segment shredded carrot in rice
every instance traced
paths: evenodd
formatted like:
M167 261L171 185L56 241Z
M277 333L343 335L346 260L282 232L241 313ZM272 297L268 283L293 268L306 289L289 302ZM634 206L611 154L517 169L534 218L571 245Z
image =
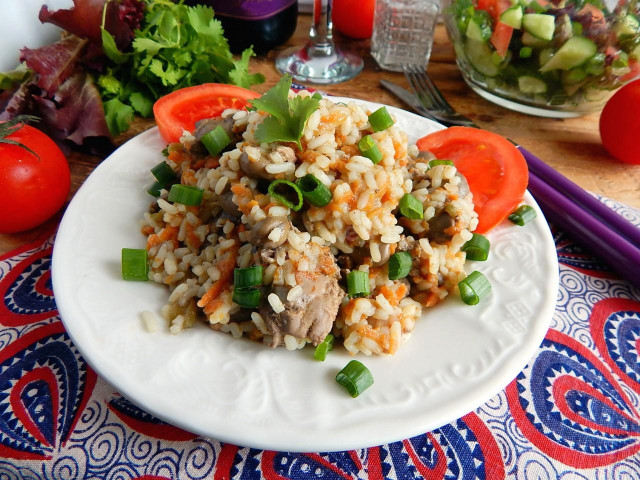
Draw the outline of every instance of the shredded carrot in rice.
M357 155L360 153L358 148L354 145L344 145L339 149L351 157L352 156Z
M420 292L414 295L413 294L413 299L417 301L426 307L431 307L439 303L441 299L437 293L425 291L426 292Z
M181 180L181 184L191 186L196 186L197 184L197 180L195 176L195 172L193 170L189 169L185 169L182 171Z
M369 270L369 278L376 278L381 274L383 273L384 268L382 267L371 267ZM371 261L370 257L366 257L370 259L368 260Z
M385 285L380 288L380 292L387 300L392 306L397 306L400 302L406 295L407 291L407 286L403 283L397 284L397 288L393 289Z
M204 308L204 313L208 315L212 314L214 312L219 308L225 304L225 302L224 298L220 295L216 298L215 298L208 303ZM221 292L219 293L222 293L222 289Z
M355 299L350 299L346 305L342 307L343 314L345 318L349 318L352 314L355 307Z
M150 225L146 225L141 228L141 233L146 236L148 236L154 233L154 228L151 226Z
M214 169L212 168L217 168L220 166L219 159L216 157L208 157L205 163L205 168Z
M218 262L215 266L220 272L220 277L207 291L197 303L198 307L204 307L204 310L207 315L213 312L219 305L214 303L221 293L229 287L233 276L233 273L239 248L239 242L235 241L234 245L227 249L225 257Z
M232 193L241 197L249 197L253 194L251 194L251 190L242 184L240 183L235 183L235 184L231 186L231 189Z
M157 234L150 235L147 242L147 250L154 246L159 245L168 240L172 240L175 248L177 248L178 244L178 238L179 228L169 225L167 225Z
M193 248L199 249L203 242L194 231L194 227L188 222L186 222L185 231L185 243L189 246Z
M298 156L303 162L314 163L315 163L316 159L316 158L321 154L317 152L312 150L306 150L306 149L299 153L298 152Z
M392 346L390 342L390 336L386 333L382 333L373 327L369 324L358 324L356 330L362 337L366 337L371 339L375 341L383 350L383 352L394 353L395 349L392 350Z

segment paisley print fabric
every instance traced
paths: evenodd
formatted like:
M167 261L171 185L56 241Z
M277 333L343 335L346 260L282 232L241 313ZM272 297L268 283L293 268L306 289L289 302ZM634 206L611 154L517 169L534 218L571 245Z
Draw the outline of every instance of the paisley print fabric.
M165 423L137 407L101 380L85 362L65 332L57 312L51 287L50 262L55 234L0 257L0 461L0 478L5 479L255 479L473 479L640 479L640 291L625 282L563 232L553 228L561 270L558 301L552 324L537 354L505 390L469 414L446 426L402 441L361 450L331 453L294 453L255 450L200 437ZM640 213L603 198L603 202L640 226Z

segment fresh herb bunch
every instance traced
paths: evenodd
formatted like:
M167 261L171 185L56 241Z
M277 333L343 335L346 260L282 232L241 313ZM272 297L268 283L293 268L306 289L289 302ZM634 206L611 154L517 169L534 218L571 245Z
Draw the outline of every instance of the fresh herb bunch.
M72 8L50 11L45 4L38 15L41 22L55 24L65 32L58 42L33 49L26 47L21 50L20 60L22 64L15 70L0 74L0 118L9 119L21 114L37 115L43 120L38 126L57 141L70 141L77 144L101 145L95 139L116 135L127 129L134 115L151 116L153 104L160 97L180 88L208 82L230 83L245 87L264 81L262 75L248 73L248 65L253 50L245 50L237 61L231 54L220 23L215 19L213 9L204 6L186 7L182 1L154 0L73 0Z
M139 30L135 30L131 52L123 52L118 49L114 37L102 26L102 49L113 63L97 80L104 105L106 121L113 136L127 129L130 121L136 113L146 117L151 115L154 101L164 95L183 87L212 82L233 84L247 88L264 81L263 75L248 73L249 60L254 54L252 49L245 50L239 60L235 60L231 53L220 22L216 19L212 8L200 5L191 7L161 0L145 0L145 15Z

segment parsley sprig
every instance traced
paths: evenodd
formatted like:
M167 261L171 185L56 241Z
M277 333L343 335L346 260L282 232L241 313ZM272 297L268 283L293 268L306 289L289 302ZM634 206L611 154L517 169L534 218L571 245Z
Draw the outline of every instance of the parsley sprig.
M319 108L319 100L311 96L307 97L297 96L291 99L287 97L292 83L291 76L285 74L276 85L259 98L248 101L256 108L270 114L256 129L255 136L261 143L284 142L293 142L297 144L298 148L302 149L300 140L309 117Z
M162 96L180 88L205 83L229 83L248 88L265 80L262 74L249 74L248 66L250 58L255 54L251 48L244 51L239 59L235 59L231 53L220 22L215 18L213 9L202 5L187 6L181 1L175 3L163 0L145 0L145 17L135 35L130 53L119 51L113 36L102 26L102 42L103 50L112 63L97 80L103 101L107 123L112 134L117 134L127 129L130 121L136 113L146 117L151 116L153 102Z

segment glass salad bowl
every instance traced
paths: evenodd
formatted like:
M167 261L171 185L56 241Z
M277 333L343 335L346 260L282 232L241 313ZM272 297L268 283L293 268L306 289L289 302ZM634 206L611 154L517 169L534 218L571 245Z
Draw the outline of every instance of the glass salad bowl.
M443 14L449 36L454 46L457 62L465 80L479 95L499 105L525 113L550 117L571 117L599 111L615 89L640 75L640 0L537 0L445 0Z

